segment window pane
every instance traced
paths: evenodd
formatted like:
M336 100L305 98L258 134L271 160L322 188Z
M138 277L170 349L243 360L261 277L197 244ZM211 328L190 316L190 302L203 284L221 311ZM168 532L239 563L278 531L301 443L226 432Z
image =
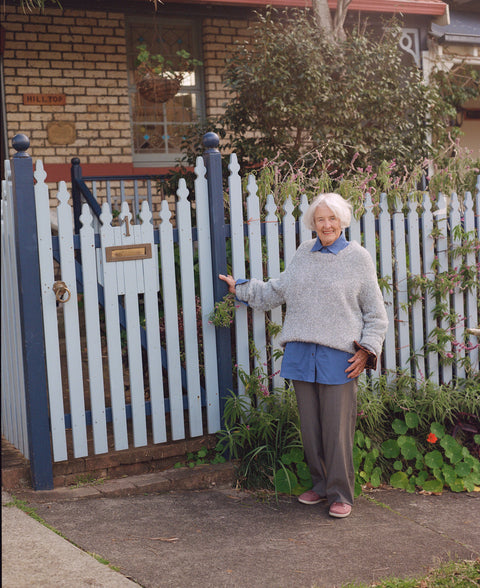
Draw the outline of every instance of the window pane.
M180 147L187 125L199 119L202 105L201 84L201 67L195 71L185 73L180 89L176 95L161 103L153 93L144 94L139 92L140 81L135 71L135 64L139 44L146 44L151 54L160 54L172 62L172 67L180 71L180 63L176 52L183 49L189 52L193 58L199 59L198 40L198 31L195 27L193 21L181 21L162 18L159 22L134 18L127 25L127 40L131 113L132 120L134 160L136 155L148 154L153 157L148 160L154 163L156 154L160 157L159 162L167 162L174 164L181 154ZM138 162L146 160L142 158Z

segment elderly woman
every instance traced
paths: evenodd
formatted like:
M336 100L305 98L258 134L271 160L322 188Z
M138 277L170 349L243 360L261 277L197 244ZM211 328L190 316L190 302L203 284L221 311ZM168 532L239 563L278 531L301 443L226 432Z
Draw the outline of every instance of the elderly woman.
M265 311L286 303L284 324L280 337L280 345L285 348L281 372L282 377L292 380L297 399L305 456L313 479L313 488L298 497L301 503L311 505L328 500L330 517L343 518L351 513L354 497L353 444L357 412L357 378L366 367L374 369L381 350L387 327L387 317L374 266L369 253L355 241L347 242L342 230L351 222L351 205L338 194L330 193L316 196L304 216L306 226L317 233L317 238L300 245L287 269L277 278L265 282L254 279L235 281L232 276L219 276L236 296L254 308Z

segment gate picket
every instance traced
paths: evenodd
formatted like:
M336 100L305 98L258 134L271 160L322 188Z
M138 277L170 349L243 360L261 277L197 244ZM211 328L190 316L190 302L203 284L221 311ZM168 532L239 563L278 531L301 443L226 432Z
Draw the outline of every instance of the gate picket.
M82 225L80 232L83 281L85 325L87 342L88 370L94 446L94 452L98 454L108 452L104 387L100 325L97 279L97 258L95 248L95 236L93 226L93 218L89 205L84 202L80 219Z
M152 258L143 259L145 320L147 344L147 358L149 377L149 383L153 439L153 443L161 443L167 441L163 379L158 304L158 292L159 288L158 275L159 271L158 264L158 250L154 242L153 225L151 221L152 217L148 201L143 200L141 206L140 217L141 243L152 243Z
M183 439L185 434L183 406L178 325L178 313L176 289L176 281L173 246L173 229L170 221L171 215L167 201L163 199L160 212L161 223L159 227L160 239L160 248L162 275L162 291L166 339L168 378L168 388L170 405L172 440Z
M128 449L128 440L124 391L123 367L119 318L119 306L117 288L117 263L106 263L106 247L115 245L114 231L111 223L113 218L108 203L104 203L102 207L102 213L100 217L102 224L100 232L102 251L105 320L108 352L108 361L110 388L110 395L114 436L115 450Z
M117 266L117 275L123 274L124 291L118 290L119 295L124 293L127 339L128 369L129 374L130 396L132 411L133 437L135 447L147 445L144 381L143 383L143 366L141 342L138 293L143 291L143 277L139 280L137 261L122 261L120 262L110 262ZM120 233L121 245L128 246L135 244L135 233L138 233L138 226L131 226L131 219L132 215L129 209L128 204L125 200L121 206L121 212L119 216L122 226L113 228L115 233ZM143 270L140 263L140 270L143 274Z
M200 295L201 299L202 327L206 397L208 432L213 434L220 429L220 418L216 342L215 327L209 322L209 317L214 309L214 298L212 286L213 282L213 275L211 255L211 246L208 189L206 177L206 170L203 158L198 156L196 163L195 194L199 262Z
M185 356L187 379L188 409L189 423L189 434L193 437L203 435L201 403L201 392L199 370L197 319L196 313L197 307L195 293L193 246L191 220L191 207L187 198L189 193L183 178L179 182L177 193L178 198L176 210L179 239L180 263L182 294L182 303Z
M88 455L86 423L82 369L82 356L81 352L76 280L72 225L72 210L68 202L70 195L67 190L65 182L60 182L57 196L59 203L57 210L61 273L62 279L70 290L71 296L69 301L62 304L63 309L68 380L74 457L83 457Z

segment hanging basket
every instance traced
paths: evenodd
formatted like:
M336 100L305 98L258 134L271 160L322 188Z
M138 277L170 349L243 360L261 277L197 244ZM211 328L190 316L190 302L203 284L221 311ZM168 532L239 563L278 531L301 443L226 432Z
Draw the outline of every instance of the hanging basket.
M179 91L181 84L181 80L157 76L153 76L150 74L145 74L145 75L137 77L137 89L142 96L151 102L162 103L166 102L175 96Z

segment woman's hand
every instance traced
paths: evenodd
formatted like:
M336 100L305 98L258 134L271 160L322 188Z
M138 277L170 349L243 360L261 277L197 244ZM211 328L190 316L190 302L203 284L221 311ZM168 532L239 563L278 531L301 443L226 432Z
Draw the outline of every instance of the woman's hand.
M226 276L221 274L219 274L218 278L222 280L227 283L228 288L231 293L235 294L236 291L235 286L235 279L230 275Z
M368 353L363 349L359 349L348 362L351 364L345 371L347 373L348 377L352 379L357 377L364 371L367 361L368 357Z

